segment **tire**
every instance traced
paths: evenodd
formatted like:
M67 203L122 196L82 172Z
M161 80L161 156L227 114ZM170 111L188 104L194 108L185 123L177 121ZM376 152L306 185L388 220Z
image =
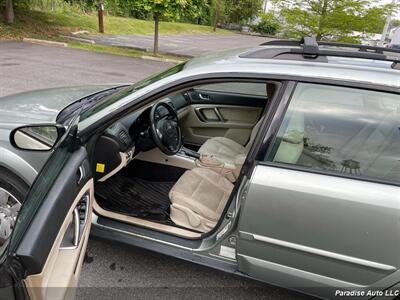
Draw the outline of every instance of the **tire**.
M7 169L0 167L0 187L13 196L22 204L29 190L29 186L23 180L13 173Z

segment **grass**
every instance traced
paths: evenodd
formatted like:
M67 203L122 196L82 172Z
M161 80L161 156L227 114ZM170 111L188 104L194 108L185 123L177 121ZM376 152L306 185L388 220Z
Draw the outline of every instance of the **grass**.
M95 44L91 44L78 42L72 41L74 42L68 42L69 47L79 49L100 53L105 53L124 56L133 57L139 58L143 56L153 56L152 53L142 51L133 49L117 47L107 46ZM156 57L168 60L172 62L178 62L186 60L182 57L178 57L170 55L162 55L160 54Z
M98 25L97 24L97 15L86 15L70 12L66 13L58 12L24 11L16 11L16 22L12 26L4 24L2 14L0 14L0 39L19 39L23 37L56 39L61 35L67 35L72 32L84 30L92 34L97 34ZM154 24L152 21L134 19L110 16L105 16L105 29L107 34L138 34L149 35L153 34ZM192 24L165 22L160 22L160 34L190 34L194 33L201 34L205 34L212 33L212 27ZM218 29L217 34L230 34L229 31Z

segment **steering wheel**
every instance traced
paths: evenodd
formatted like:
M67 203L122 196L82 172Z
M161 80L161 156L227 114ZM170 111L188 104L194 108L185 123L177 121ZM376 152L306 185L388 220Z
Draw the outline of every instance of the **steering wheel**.
M164 153L168 155L173 155L177 153L180 149L182 145L182 137L181 130L177 113L173 107L168 104L164 102L159 102L154 104L150 112L150 129L152 137L155 143L160 150ZM159 107L164 107L168 112L168 114L161 116L159 113Z

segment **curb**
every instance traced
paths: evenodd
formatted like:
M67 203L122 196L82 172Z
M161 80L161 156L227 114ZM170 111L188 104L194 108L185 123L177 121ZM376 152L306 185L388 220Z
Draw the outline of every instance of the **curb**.
M68 43L59 42L44 40L29 38L23 38L23 41L26 42L37 44L54 46L63 47L68 47ZM157 61L178 64L184 62L184 60L181 60L165 58L151 56L145 55L143 55L138 57L139 58L147 60ZM86 39L78 37L65 36L61 36L61 37L82 42L92 44L96 44L95 40ZM127 46L113 45L97 44L100 45L130 49L140 50L146 52L150 52L150 50L146 48L126 47ZM175 55L177 54L170 53L163 53L165 54ZM189 58L191 57L181 56L183 58Z
M117 44L111 44L94 42L98 45L108 46L126 49L130 49L137 50L145 52L151 53L154 51L152 50L154 49L150 48L135 46L129 46ZM158 54L177 56L175 57L180 57L183 59L190 59L196 57L191 55L176 54L178 53L169 52L159 51ZM174 60L177 61L181 61L179 60Z
M181 60L176 60L174 59L162 58L144 55L139 58L143 59L157 61L173 63L181 63L185 61Z
M23 42L27 42L36 44L47 45L62 47L68 47L68 44L66 43L51 41L38 39L30 38L23 38Z
M64 38L77 41L91 44L96 44L94 40L88 39L86 39L81 37L67 36L63 35L60 37Z
M65 38L82 42L87 43L105 46L127 49L137 50L150 53L154 50L152 48L136 46L131 46L112 43L104 43L100 42L87 38L78 35L77 37L73 36L63 36L61 37ZM196 57L193 55L189 55L170 52L159 51L159 55L160 54L175 56L181 58L183 59L181 60L177 60L171 59L170 58L168 62L181 62L184 60L190 59ZM143 57L147 57L146 55ZM154 57L148 56L152 58ZM153 60L157 60L156 58Z

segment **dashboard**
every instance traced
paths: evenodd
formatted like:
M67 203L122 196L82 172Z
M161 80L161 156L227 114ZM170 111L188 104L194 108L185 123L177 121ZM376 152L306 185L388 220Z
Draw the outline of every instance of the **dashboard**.
M156 146L151 136L150 129L150 115L151 107L147 107L131 114L123 118L107 128L97 141L95 148L94 159L94 165L93 167L96 180L103 181L110 177L124 167L140 152L144 152L152 149ZM178 111L190 104L185 94L182 93L162 99ZM165 107L160 106L155 113L155 120L160 120L168 115L168 111Z

